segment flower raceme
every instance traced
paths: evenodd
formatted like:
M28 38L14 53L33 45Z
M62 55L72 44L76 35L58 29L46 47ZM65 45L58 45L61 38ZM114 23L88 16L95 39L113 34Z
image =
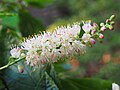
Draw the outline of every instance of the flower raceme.
M110 25L113 27L111 23L113 20L114 16L111 16L109 20L111 20L108 22L107 20L105 24L104 23L100 24L100 26L95 23L92 25L90 21L88 23L88 21L80 23L75 23L72 25L63 26L56 28L54 32L53 33L49 32L45 32L42 34L34 35L33 37L26 39L22 42L20 43L19 47L13 48L10 52L11 56L14 58L20 58L24 56L25 56L26 60L26 64L30 64L28 65L33 66L44 64L45 64L48 62L55 63L53 62L57 62L57 60L59 60L65 57L71 57L75 55L79 55L85 53L86 49L86 47L88 44L92 45L96 43L95 39L101 39L105 36L100 32L106 31L102 29L110 29L109 27ZM84 33L81 32L83 31Z
M80 29L80 25L81 24L77 23L71 26L70 25L66 27L58 27L54 33L46 32L48 33L43 32L45 33L41 35L35 35L33 38L27 39L23 42L22 42L20 46L21 50L21 52L24 51L26 51L25 55L26 57L26 63L31 65L32 66L38 65L39 64L43 64L47 62L55 62L59 59L65 57L69 57L70 54L72 56L79 53L80 55L80 53L84 53L85 51L86 46L85 45L80 42L82 41L77 40L77 37L80 32L81 28ZM12 57L17 58L18 58L18 54L20 58L21 55L17 51L17 50L19 47L15 48L13 48L10 52L12 56ZM16 52L11 52L14 50Z

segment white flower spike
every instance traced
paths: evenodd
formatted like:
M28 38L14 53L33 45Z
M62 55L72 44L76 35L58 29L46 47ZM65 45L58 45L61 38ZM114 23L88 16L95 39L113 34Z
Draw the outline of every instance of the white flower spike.
M10 52L11 56L15 58L19 58L24 57L26 58L26 64L30 65L31 66L37 66L45 64L50 62L52 63L56 62L61 59L65 57L71 57L75 55L79 55L84 53L86 52L86 48L87 44L89 46L95 44L96 42L95 40L104 38L104 35L100 33L102 32L100 29L102 28L103 29L106 28L106 29L110 29L106 25L113 26L109 23L113 20L111 18L111 21L106 23L105 25L103 22L104 27L104 28L101 25L100 27L95 23L91 25L91 22L75 23L72 25L63 26L56 28L54 32L53 33L49 32L44 32L43 34L35 35L31 38L29 38L24 41L18 45L21 47L13 48ZM82 30L84 31L81 31Z

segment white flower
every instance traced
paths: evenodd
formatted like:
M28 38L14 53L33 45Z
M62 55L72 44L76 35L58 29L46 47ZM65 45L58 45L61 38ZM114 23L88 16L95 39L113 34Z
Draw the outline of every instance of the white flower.
M112 90L120 90L119 85L115 83L112 83Z
M75 48L73 50L78 53L81 54L85 53L86 51L86 46L79 41L76 40L72 42L72 46ZM71 52L73 52L72 50Z
M26 61L27 59L26 63L31 65L32 66L38 65L37 64L38 62L40 57L39 56L37 52L35 51L28 51L26 57Z
M89 40L90 42L91 35L89 34L84 33L82 37L82 39L86 44Z
M69 29L68 33L71 35L72 35L76 37L80 32L81 28L79 23L77 24L71 25L73 26Z
M82 27L83 30L87 33L89 33L92 28L93 27L89 24L91 23L85 23Z
M10 50L10 53L13 58L19 58L20 56L20 50L22 50L18 47L16 48L12 48L14 49Z

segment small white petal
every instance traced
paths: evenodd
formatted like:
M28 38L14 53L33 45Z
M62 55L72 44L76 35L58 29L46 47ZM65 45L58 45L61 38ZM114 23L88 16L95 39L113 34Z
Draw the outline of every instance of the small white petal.
M82 28L86 33L90 32L90 31L92 28L93 27L89 24L91 23L87 23L83 25Z
M89 40L90 42L91 35L89 34L84 33L82 37L82 39L86 44Z

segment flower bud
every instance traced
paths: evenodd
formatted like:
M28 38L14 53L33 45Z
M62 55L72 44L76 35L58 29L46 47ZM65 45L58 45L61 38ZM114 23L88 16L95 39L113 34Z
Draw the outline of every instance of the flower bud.
M95 44L97 42L92 38L91 37L90 42L91 44Z
M109 25L114 25L116 23L113 21L109 23L111 24Z
M98 26L97 25L96 23L93 23L93 26L94 28Z
M18 65L18 69L20 73L23 73L24 71L24 69L22 65Z
M95 34L96 32L96 30L92 30L91 33L91 34Z
M114 29L112 25L109 25L109 29L112 30Z
M115 15L112 15L110 18L110 20L113 20L115 17Z
M100 23L100 26L104 26L104 23Z
M110 19L108 19L107 18L106 23L109 23L110 21Z
M101 31L105 31L106 29L106 27L104 25L102 28L101 26Z
M103 36L105 35L101 34L100 33L99 38L103 39L105 37Z

